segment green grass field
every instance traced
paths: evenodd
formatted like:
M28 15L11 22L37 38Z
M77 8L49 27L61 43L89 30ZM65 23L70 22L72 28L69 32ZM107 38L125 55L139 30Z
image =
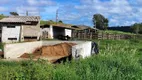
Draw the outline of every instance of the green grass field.
M136 34L128 32L119 31L115 30L107 30L103 31L102 30L98 31L101 32L113 34L121 34L132 35L136 35Z
M12 62L0 61L0 79L3 80L142 80L142 41L138 40L122 40L118 41L114 40L102 40L100 41L96 41L99 43L100 51L99 55L95 55L91 57L77 61L73 60L73 61L60 64L50 64L46 61L43 60L33 61L32 60L19 62Z

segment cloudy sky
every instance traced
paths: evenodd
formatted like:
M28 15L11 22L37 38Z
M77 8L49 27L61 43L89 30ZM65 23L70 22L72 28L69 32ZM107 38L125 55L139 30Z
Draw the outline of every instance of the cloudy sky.
M92 26L92 18L93 14L99 13L103 15L107 18L109 19L109 26L115 26L130 25L136 22L142 22L142 0L0 0L0 14L1 14L9 15L9 12L17 12L21 15L25 15L27 10L29 13L29 15L40 15L42 20L55 20L56 12L57 9L58 11L58 18L64 22L66 23L73 24L82 24Z

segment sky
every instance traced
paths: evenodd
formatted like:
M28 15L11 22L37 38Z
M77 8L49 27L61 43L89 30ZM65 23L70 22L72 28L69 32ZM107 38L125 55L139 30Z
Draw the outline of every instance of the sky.
M56 12L58 9L58 19L63 21L64 23L78 25L84 25L93 26L92 19L94 14L101 14L109 20L109 26L128 26L133 24L137 22L138 23L142 22L142 0L0 0L0 14L3 14L8 16L10 15L9 12L17 12L19 15L24 16L26 15L26 11L28 11L30 16L41 16L41 19L44 20L54 20L55 22L56 16Z

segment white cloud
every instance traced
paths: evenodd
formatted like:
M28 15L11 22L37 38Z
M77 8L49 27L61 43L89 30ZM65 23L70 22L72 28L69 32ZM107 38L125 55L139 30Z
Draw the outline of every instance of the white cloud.
M124 27L125 26L136 23L135 21L125 21L124 23Z
M56 12L58 8L59 7L55 6L53 7L47 7L46 9L46 13L51 14L56 14Z
M79 14L69 13L71 14L61 15L59 18L62 20L75 20L80 19L81 16Z
M137 0L138 4L140 4L142 7L141 3L142 5L142 0Z
M99 13L104 15L105 17L109 19L110 23L110 25L117 25L115 26L121 25L125 25L130 24L130 25L135 22L141 22L142 20L141 16L142 12L142 0L108 0L104 1L100 0L67 0L63 2L62 2L59 0L22 0L3 0L5 1L0 1L0 3L5 3L0 5L0 12L5 12L5 11L9 13L11 11L16 11L21 15L25 15L28 10L30 15L42 15L40 16L44 19L54 19L56 14L56 11L58 8L59 12L59 19L63 20L65 22L71 22L71 24L77 23L82 24L86 24L93 25L92 22L93 13L94 14ZM74 2L77 1L79 2ZM16 4L13 4L14 3Z
M26 15L26 11L30 12L29 13L29 15L40 15L39 12L38 8L33 7L29 7L19 6L21 7L17 7L16 9L20 16L21 15Z
M11 0L1 0L0 3L2 5L7 3Z
M51 0L28 0L26 1L30 4L28 5L37 6L47 6L56 5L54 4L56 3Z
M49 14L52 12L53 14L55 7L53 7L57 5L56 4L54 1L50 0L27 0L24 2L28 3L26 5L22 4L22 6L18 6L16 7L16 11L21 15L25 15L27 10L29 13L29 15L33 15L32 16L36 15L40 16L39 15L43 14L43 13L48 15Z
M0 12L4 12L8 10L8 9L4 7L0 7Z
M88 17L93 17L91 16L96 13L100 13L104 15L106 17L110 19L109 22L110 20L110 25L127 25L125 24L130 23L129 25L132 25L130 24L134 22L134 21L132 22L133 19L135 19L140 22L140 14L142 14L141 9L137 7L139 7L138 5L136 8L136 5L130 4L129 0L115 0L103 1L105 2L98 0L80 0L82 4L80 5L75 6L75 9L77 9L82 17L85 15L88 15ZM138 0L140 2L142 2L141 0ZM137 12L134 11L137 10ZM131 15L134 14L136 15ZM136 0L136 2L138 1ZM90 19L91 22L91 18Z

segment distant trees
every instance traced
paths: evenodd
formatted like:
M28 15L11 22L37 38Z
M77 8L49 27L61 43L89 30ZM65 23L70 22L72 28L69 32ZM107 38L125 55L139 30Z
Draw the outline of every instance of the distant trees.
M55 24L57 23L52 20L50 20L46 22L48 23L46 24Z
M63 23L63 21L61 20L59 20L58 23Z
M47 21L41 20L40 23L40 25L44 25L47 24Z
M92 21L93 20L94 27L95 27L102 30L106 30L108 26L109 20L102 15L100 14L94 14L93 17Z
M138 34L138 33L142 34L142 23L136 23L132 25L132 29L134 33Z
M63 21L60 20L56 23L55 21L51 20L47 21L41 20L40 23L42 25L49 24L47 25L51 24L63 24Z
M17 16L18 16L20 15L16 12L10 12L10 15Z
M53 24L57 23L51 20L47 21L41 20L40 23L42 25L44 25L49 24L47 25L52 24Z

